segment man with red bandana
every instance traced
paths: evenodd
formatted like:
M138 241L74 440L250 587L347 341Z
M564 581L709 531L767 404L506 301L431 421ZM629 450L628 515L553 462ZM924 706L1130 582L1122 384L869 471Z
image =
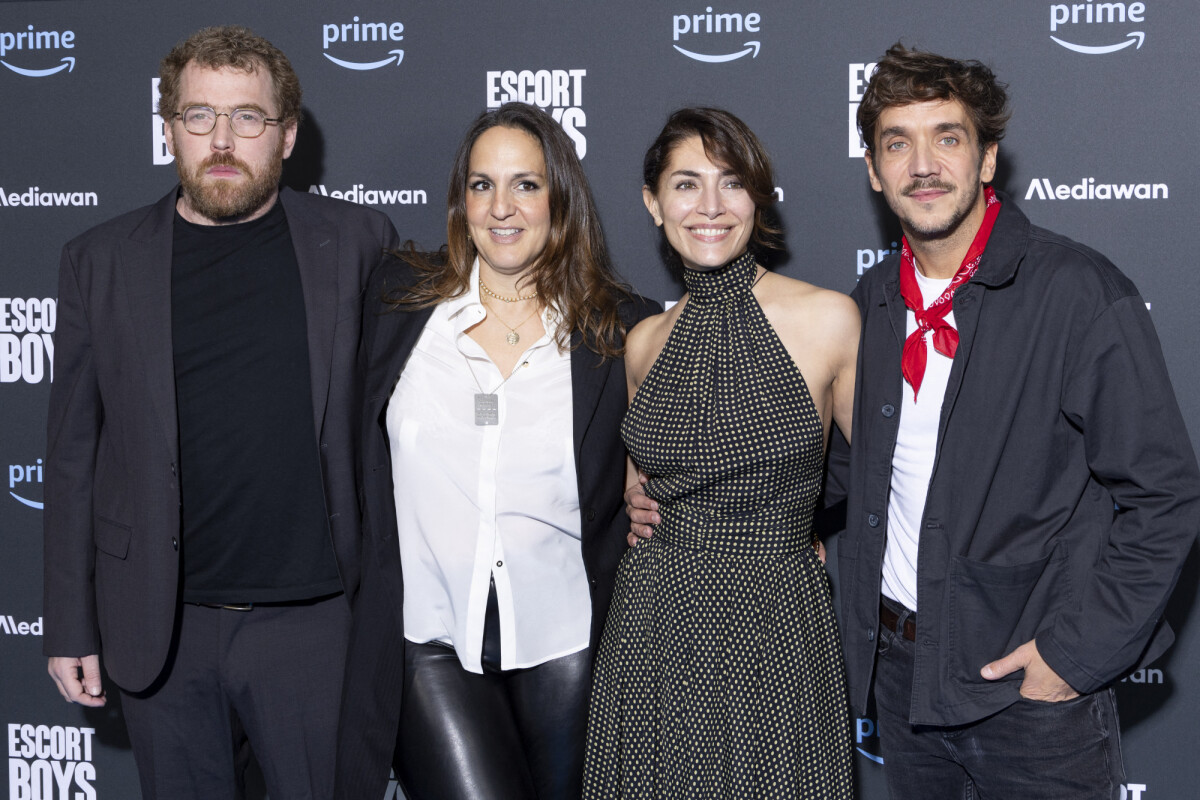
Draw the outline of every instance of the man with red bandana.
M45 648L51 675L64 699L92 707L106 704L100 661L120 693L145 799L232 798L241 780L241 746L248 738L273 798L329 798L351 598L358 582L359 522L355 473L358 395L355 368L362 288L370 270L399 239L386 215L359 206L279 188L283 160L292 153L301 111L299 82L284 53L243 27L203 29L173 49L160 65L160 114L181 181L161 201L98 226L66 245L60 264L55 380L51 390L45 487Z
M1200 524L1200 477L1146 305L1131 282L1098 252L1031 224L1010 198L990 187L1007 116L1007 94L987 66L896 46L880 61L858 111L869 179L898 217L905 237L900 252L866 274L854 293L864 318L849 473L832 472L832 482L848 481L847 529L838 544L843 636L853 701L865 710L872 683L891 798L1118 798L1124 778L1112 682L1161 655L1174 637L1160 618Z

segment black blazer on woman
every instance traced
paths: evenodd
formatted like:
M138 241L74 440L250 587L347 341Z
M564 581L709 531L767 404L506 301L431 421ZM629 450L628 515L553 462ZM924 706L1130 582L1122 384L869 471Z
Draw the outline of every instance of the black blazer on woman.
M363 338L360 351L365 377L362 455L363 523L364 530L361 587L355 603L339 734L336 798L350 800L383 796L397 736L404 676L403 585L385 411L394 386L433 309L396 311L380 300L386 291L412 284L412 268L398 259L388 259L378 268L369 283L364 305ZM611 597L616 566L626 548L625 535L630 527L623 503L626 452L618 431L628 401L623 359L603 361L584 346L571 352L574 453L578 477L583 557L592 599L591 648L595 653ZM639 297L620 308L627 327L662 309Z

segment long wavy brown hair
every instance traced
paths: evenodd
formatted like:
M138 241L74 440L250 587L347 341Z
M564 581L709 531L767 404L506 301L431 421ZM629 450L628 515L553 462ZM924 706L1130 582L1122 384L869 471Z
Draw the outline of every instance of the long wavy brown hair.
M618 304L632 296L615 276L590 187L571 140L549 114L524 103L510 102L495 110L482 113L472 125L455 155L448 188L447 243L437 254L422 253L411 243L397 256L412 265L418 277L413 287L388 293L383 300L395 306L422 309L462 295L469 290L471 271L478 251L468 236L466 200L471 151L479 136L495 126L525 131L539 142L544 157L549 194L550 234L545 248L530 268L530 281L544 303L557 309L563 317L554 339L562 349L573 349L571 335L579 331L583 345L605 358L619 357L623 354L625 327L618 314Z

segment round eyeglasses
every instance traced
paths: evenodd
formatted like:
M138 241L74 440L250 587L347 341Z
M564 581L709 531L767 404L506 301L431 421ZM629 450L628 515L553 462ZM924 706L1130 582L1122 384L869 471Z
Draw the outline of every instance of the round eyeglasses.
M175 114L175 117L181 119L187 132L197 135L205 135L214 130L218 116L228 116L232 133L241 138L255 138L263 133L267 124L279 124L280 118L268 118L263 112L256 109L235 108L230 112L216 112L212 107L190 106Z

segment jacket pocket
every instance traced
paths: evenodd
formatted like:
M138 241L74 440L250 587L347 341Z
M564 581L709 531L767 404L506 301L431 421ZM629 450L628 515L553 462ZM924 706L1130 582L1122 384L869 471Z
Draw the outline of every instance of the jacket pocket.
M100 551L120 559L126 558L132 533L132 527L96 514L93 535L95 545Z
M949 580L948 605L949 626L948 647L952 675L969 684L984 683L979 671L984 665L1005 655L1018 646L1032 639L1054 613L1070 600L1072 592L1067 569L1067 546L1060 542L1049 555L1035 561L1012 565L1001 565L958 557L953 558ZM1008 679L1021 680L1020 672Z

